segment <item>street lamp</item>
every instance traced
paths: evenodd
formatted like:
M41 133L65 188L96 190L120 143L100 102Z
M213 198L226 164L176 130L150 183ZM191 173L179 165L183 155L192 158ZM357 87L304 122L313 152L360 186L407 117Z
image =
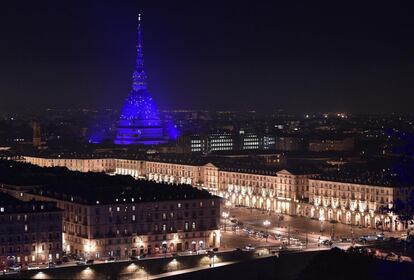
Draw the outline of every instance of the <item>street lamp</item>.
M281 216L280 212L281 213L280 209L276 209L277 217L278 226L276 227L280 227Z
M320 216L319 220L320 222L320 231L322 234L323 230L323 224L324 220L325 220L323 216Z
M266 243L268 239L268 227L270 226L271 222L269 220L265 220L263 223L263 224L266 228Z
M226 231L227 218L229 217L229 213L228 212L224 212L223 211L222 216L225 220L224 225L224 231Z
M351 238L352 246L356 245L355 244L354 237L354 231L352 225L351 226Z
M210 261L210 267L214 267L215 263L215 261L216 255L213 255L210 259L211 263Z

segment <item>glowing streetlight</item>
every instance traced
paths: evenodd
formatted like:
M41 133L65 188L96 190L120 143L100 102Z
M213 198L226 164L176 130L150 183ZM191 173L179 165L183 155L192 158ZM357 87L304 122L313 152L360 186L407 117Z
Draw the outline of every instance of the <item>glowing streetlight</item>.
M215 262L216 254L215 256L214 254L211 258L211 263L213 268L215 264Z
M268 239L268 228L271 224L271 222L269 220L265 220L263 223L263 224L266 228L266 243Z
M325 219L324 216L320 216L319 220L320 222L320 232L323 232L323 223Z
M229 216L229 212L224 212L223 211L222 216L225 220L224 225L224 231L226 231L226 228L227 220Z

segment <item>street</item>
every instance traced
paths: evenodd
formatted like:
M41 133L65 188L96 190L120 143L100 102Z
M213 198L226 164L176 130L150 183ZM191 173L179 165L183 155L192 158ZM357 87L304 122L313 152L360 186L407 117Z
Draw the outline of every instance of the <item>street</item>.
M382 233L381 231L373 229L357 227L343 224L327 222L327 221L322 222L304 217L297 217L273 213L264 212L260 210L240 207L225 210L229 212L229 217L222 222L227 225L222 227L222 248L243 248L249 244L255 247L289 245L293 247L300 244L299 249L320 247L319 243L325 240L333 240L336 247L341 240L342 247L344 244L352 245L352 240L357 242L361 236L374 235ZM247 230L269 234L268 239L264 238L257 234L249 234ZM384 237L398 236L399 233L384 232ZM240 225L236 230L235 223L230 222L236 220Z

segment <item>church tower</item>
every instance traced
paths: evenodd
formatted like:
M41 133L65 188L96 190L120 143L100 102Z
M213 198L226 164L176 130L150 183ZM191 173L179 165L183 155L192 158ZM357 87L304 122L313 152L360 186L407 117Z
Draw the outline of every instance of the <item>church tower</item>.
M138 36L136 59L135 68L133 74L133 81L132 88L123 106L118 124L115 144L126 145L132 144L155 145L167 142L164 136L162 123L155 103L147 87L147 78L144 68L142 36L142 18L140 13L138 16L138 26L137 30Z

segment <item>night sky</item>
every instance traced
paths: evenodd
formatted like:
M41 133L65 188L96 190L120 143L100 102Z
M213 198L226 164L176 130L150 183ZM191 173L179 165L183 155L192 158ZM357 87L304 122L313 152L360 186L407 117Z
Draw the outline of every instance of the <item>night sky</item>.
M135 61L136 27L137 13L142 10L143 18L145 65L151 91L160 108L225 109L248 109L265 110L284 109L291 112L329 111L374 112L411 112L414 101L414 24L413 7L398 1L206 1L86 1L5 1L0 6L0 112L26 109L59 108L119 108L130 90L132 73Z

